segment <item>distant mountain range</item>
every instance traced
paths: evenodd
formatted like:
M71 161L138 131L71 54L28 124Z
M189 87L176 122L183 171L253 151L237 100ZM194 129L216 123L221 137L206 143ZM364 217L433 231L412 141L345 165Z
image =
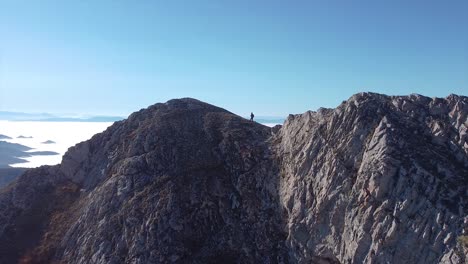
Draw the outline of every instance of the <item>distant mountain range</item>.
M4 135L0 134L0 140L3 139L11 139L11 137Z
M24 145L16 143L12 143L4 141L0 141L0 168L8 168L10 164L28 162L24 158L35 156L59 155L59 153L51 151L30 151L34 149Z
M92 116L82 117L62 116L46 113L26 113L18 112L0 111L0 120L19 121L38 121L61 122L113 122L125 119L124 117L118 116Z
M276 117L262 116L258 116L260 117L255 117L254 119L256 122L264 124L269 123L273 124L274 123L283 124L286 118L282 117Z

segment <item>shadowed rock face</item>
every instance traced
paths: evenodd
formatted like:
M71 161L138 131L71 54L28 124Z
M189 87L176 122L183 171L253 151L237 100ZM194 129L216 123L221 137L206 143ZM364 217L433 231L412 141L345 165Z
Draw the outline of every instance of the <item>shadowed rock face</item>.
M0 195L0 211L8 213L0 215L0 262L11 262L19 258L25 261L47 262L54 260L64 263L151 263L181 262L218 263L261 261L274 264L286 257L281 228L276 185L278 170L271 155L267 141L271 134L269 128L243 119L219 108L191 99L182 99L156 105L133 114L125 121L116 123L104 132L70 149L64 157L61 165L32 170L20 178L16 184ZM32 219L28 223L17 219ZM35 235L25 235L33 230ZM6 241L18 241L15 245Z
M1 168L0 166L0 189L5 186L11 182L17 177L21 175L26 169L24 168Z
M367 93L355 95L336 109L325 109L289 117L282 128L270 128L243 119L224 110L193 99L172 100L164 104L157 104L135 113L87 141L70 148L60 165L29 170L14 183L0 192L0 263L87 263L339 263L455 263L464 261L456 240L467 228L468 146L466 132L467 128L468 98L449 95L446 99L432 99L420 96L394 97Z

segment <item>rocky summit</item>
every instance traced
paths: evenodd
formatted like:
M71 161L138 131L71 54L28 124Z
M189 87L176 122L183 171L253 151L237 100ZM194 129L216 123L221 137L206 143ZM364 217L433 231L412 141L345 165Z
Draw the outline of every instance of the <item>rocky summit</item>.
M390 96L362 92L353 96L335 109L322 109L288 117L283 126L270 128L235 115L223 109L192 99L179 99L157 104L133 114L127 119L115 123L105 131L69 149L59 166L45 166L27 171L11 184L0 190L0 263L434 263L467 263L468 233L468 97L452 95L445 98L428 98L420 95Z

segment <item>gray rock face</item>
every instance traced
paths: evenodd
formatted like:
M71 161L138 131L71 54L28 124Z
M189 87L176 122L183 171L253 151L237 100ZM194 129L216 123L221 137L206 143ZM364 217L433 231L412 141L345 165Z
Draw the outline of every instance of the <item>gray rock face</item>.
M394 97L367 93L355 95L336 109L323 109L289 117L282 127L269 128L243 119L224 110L193 99L172 100L164 104L157 104L135 113L87 141L70 148L60 165L29 170L14 183L0 191L0 263L216 263L462 263L466 260L458 238L467 233L468 142L467 129L468 98L451 95L444 99L431 99L417 95Z
M31 170L19 179L16 184L0 195L0 263L14 263L18 258L25 262L96 263L157 263L184 262L207 263L256 262L273 263L285 261L286 253L279 212L278 194L276 189L278 172L267 141L271 135L269 128L243 119L219 108L191 99L183 99L155 105L132 115L125 121L116 123L104 132L70 149L59 166Z
M456 238L467 231L468 153L466 131L468 124L468 98L453 96L443 99L431 99L417 95L406 97L391 97L374 94L357 94L334 110L325 109L289 117L275 138L277 154L281 159L280 201L286 214L287 246L294 262L306 263L323 261L343 263L461 263L466 260L456 254Z

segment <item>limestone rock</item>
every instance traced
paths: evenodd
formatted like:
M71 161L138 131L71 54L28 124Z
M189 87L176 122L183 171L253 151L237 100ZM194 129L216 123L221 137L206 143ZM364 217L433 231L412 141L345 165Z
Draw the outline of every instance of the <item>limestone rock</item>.
M467 261L457 244L458 238L468 232L467 199L468 182L467 97L451 95L444 99L433 99L418 95L395 97L369 93L356 94L335 109L322 109L288 117L284 125L271 128L243 119L223 109L189 98L174 100L154 105L133 114L126 120L117 122L102 133L69 149L60 165L29 170L14 183L0 192L0 263L224 263L453 263Z

